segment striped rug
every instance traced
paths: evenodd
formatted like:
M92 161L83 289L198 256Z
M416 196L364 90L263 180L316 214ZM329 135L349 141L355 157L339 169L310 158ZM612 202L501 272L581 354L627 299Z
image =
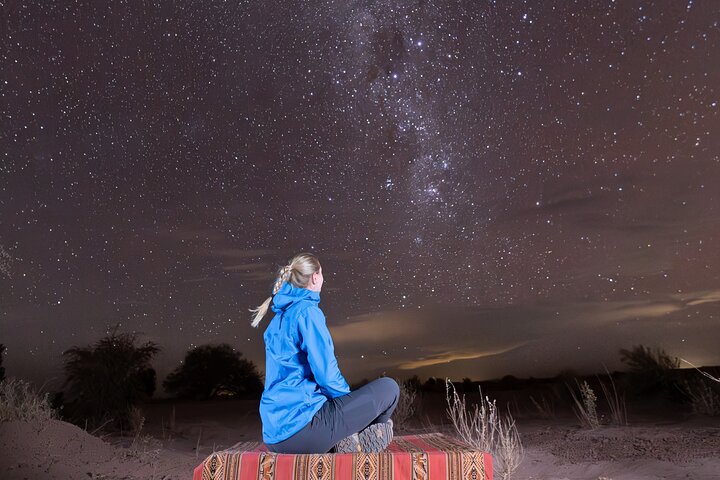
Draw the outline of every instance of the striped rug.
M380 453L306 454L278 454L269 452L262 442L241 442L228 449L211 454L194 471L193 480L488 480L492 480L492 459L488 453L478 451L454 438L439 433L405 436L396 436L386 450Z

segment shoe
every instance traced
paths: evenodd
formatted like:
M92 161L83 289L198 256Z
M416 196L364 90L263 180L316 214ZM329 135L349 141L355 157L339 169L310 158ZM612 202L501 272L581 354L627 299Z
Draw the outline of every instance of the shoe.
M360 446L362 452L373 453L381 452L392 442L393 434L393 423L391 419L386 422L380 423L370 425L358 433Z
M362 452L361 446L358 433L355 433L339 441L334 447L334 453L353 453Z

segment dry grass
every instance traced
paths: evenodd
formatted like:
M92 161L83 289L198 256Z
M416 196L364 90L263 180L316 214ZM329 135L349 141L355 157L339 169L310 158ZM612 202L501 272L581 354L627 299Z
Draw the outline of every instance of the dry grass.
M128 413L128 419L131 431L136 435L134 436L139 436L144 426L146 420L142 410L136 406L130 406Z
M703 381L697 382L689 382L685 381L682 390L689 398L691 403L691 407L694 413L711 416L716 416L720 415L720 394L713 388L712 384ZM706 372L701 370L697 366L686 360L682 359L680 360L690 365L694 368L706 378L714 382L720 383L720 379Z
M471 412L467 407L464 396L460 397L450 381L446 379L446 387L447 413L458 436L466 443L481 451L489 452L493 457L495 470L503 480L510 479L523 459L524 451L520 437L514 420L510 414L503 416L499 416L495 400L491 402L488 397L483 397L480 390L480 405L476 404Z
M0 383L0 421L9 421L18 420L28 422L32 422L41 425L48 421L57 417L56 413L50 405L48 392L42 395L33 389L27 381L19 379L8 378Z
M392 416L394 427L400 431L406 431L409 425L409 421L415 413L415 404L417 393L414 387L408 382L395 379L400 389L400 395L395 409Z
M163 443L159 440L149 435L137 435L126 449L121 450L124 456L141 459L147 461L151 461L159 459L163 448Z
M600 383L604 395L609 407L611 423L618 426L627 426L627 410L624 396L619 394L611 374L606 367L606 372L610 381L610 388L605 385L601 380Z
M550 401L544 394L540 396L540 401L537 401L533 396L529 396L531 401L535 407L539 417L543 419L555 419L555 407L554 403L551 399Z
M720 416L720 396L712 384L702 379L695 381L684 381L681 389L685 395L689 398L690 403L693 413L709 416Z
M593 429L598 428L600 424L597 413L597 397L592 389L586 381L581 384L575 381L579 391L579 397L576 393L574 389L568 386L575 404L573 409L582 426L588 428Z

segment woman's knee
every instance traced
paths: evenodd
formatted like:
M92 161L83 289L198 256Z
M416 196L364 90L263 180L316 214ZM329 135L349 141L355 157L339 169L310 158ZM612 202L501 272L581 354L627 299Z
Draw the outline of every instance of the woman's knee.
M377 383L381 385L384 390L388 392L388 396L395 398L399 397L399 393L400 391L399 386L396 381L392 378L388 377L381 377L376 380Z

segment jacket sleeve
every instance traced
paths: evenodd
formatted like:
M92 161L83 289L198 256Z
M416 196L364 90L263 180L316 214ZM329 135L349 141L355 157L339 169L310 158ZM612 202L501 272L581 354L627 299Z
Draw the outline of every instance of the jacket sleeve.
M323 312L318 308L308 308L303 316L301 315L298 322L301 335L301 349L307 353L308 361L316 382L324 395L330 398L335 398L350 393L350 387L339 370L334 353L334 346Z

